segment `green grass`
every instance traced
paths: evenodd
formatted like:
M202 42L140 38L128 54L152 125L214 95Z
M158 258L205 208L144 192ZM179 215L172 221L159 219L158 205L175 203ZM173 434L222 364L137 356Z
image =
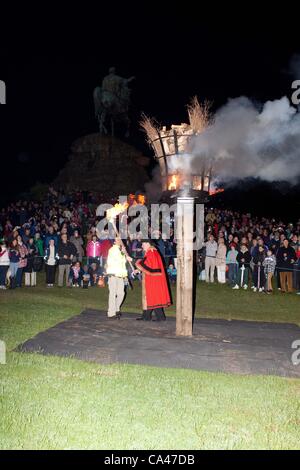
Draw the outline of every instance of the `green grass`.
M98 365L72 359L11 352L16 345L39 332L87 308L106 309L107 291L97 288L86 291L79 289L47 289L41 284L35 288L0 292L0 338L5 340L9 351L6 365L0 365L0 449L272 449L300 449L300 380L263 376L242 376L177 369L165 369L128 365ZM294 295L276 294L272 296L241 291L235 292L225 286L199 284L197 290L197 314L207 317L300 323L299 298ZM140 312L140 288L135 285L134 291L129 291L123 310ZM175 314L174 306L168 312Z

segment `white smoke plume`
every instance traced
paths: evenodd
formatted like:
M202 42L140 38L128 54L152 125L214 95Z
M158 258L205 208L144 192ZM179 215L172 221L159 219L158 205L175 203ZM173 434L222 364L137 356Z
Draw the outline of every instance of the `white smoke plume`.
M201 171L203 167L212 166L214 178L227 182L252 177L268 181L287 181L291 183L296 183L300 175L300 115L286 97L273 101L269 101L260 109L246 97L230 99L227 104L216 112L213 124L202 133L192 139L190 152L193 156L192 160L185 155L180 156L174 162L177 169L188 173Z
M151 181L145 183L145 190L147 198L147 200L154 203L159 201L162 194L162 188L160 172L159 166L156 166L153 171Z

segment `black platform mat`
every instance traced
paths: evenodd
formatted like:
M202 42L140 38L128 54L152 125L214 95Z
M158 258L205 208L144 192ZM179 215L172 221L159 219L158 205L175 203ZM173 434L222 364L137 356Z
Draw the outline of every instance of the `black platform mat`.
M177 368L185 368L243 374L263 374L294 377L300 377L300 366L292 365L292 355L294 351L291 346L294 340L300 339L300 328L296 325L291 324L201 319L195 320L192 338L175 337L175 318L167 318L167 322L150 322L136 321L136 314L123 314L121 321L108 321L104 311L86 310L84 312L41 333L17 347L17 351L30 352L38 352L42 354L65 356L101 363L125 363Z

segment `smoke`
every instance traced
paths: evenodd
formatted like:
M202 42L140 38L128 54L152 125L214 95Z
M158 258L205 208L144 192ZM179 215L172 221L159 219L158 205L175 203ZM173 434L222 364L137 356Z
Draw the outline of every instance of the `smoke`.
M235 99L230 99L227 104L218 110L215 116L214 123L201 134L193 138L189 151L192 155L192 159L180 154L173 162L177 170L189 173L200 173L204 169L213 168L213 176L225 182L233 182L238 179L251 178L259 178L268 182L277 181L287 181L295 184L300 175L300 115L293 106L291 106L287 97L267 102L260 108L246 97L240 97Z
M162 194L162 188L160 172L159 166L156 166L153 171L151 181L145 183L145 190L146 196L148 201L155 203L159 201Z

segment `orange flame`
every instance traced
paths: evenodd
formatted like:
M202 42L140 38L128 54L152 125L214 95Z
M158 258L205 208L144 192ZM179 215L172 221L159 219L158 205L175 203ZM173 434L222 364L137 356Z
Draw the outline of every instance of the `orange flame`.
M137 203L141 205L145 205L145 196L141 194L140 193L137 197Z
M128 202L124 202L123 204L117 203L110 209L109 208L106 212L108 221L109 220L113 220L114 219L120 214L124 212L125 212L129 205Z
M177 189L178 177L176 175L172 175L172 177L168 186L168 190L175 190Z
M219 193L221 193L225 191L225 189L221 188L217 189L210 189L209 194L211 196L215 195Z
M138 205L145 205L146 201L146 199L145 195L139 194L136 196L133 194L129 194L128 197L129 205L132 206L140 204Z

